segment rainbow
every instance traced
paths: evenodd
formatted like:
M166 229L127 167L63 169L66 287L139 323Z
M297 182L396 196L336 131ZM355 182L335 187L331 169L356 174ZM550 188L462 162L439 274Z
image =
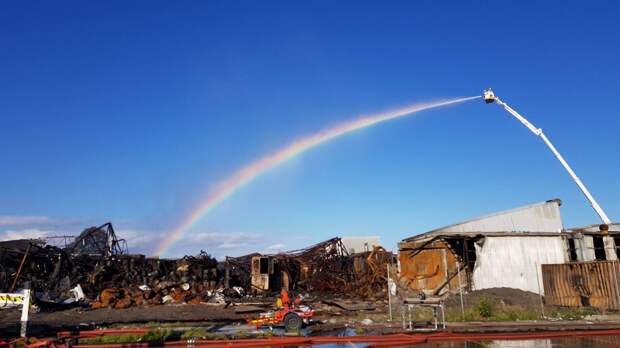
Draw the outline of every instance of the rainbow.
M242 187L250 182L261 174L275 167L281 163L316 146L353 131L374 125L378 123L398 118L429 109L456 104L479 98L480 96L469 97L415 104L402 108L370 116L365 116L346 122L299 139L276 151L255 160L214 186L209 192L205 199L198 204L185 218L156 248L154 254L162 255L194 225L205 215L215 208L223 201Z

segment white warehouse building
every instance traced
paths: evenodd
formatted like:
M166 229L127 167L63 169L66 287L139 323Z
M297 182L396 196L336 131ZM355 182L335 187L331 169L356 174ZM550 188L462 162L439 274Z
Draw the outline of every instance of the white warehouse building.
M459 285L471 290L501 287L515 288L536 293L544 293L541 266L545 264L558 264L576 261L603 260L618 260L616 244L620 245L620 239L614 237L619 226L614 224L607 235L598 231L598 226L568 230L564 229L560 212L561 200L555 199L548 201L508 210L440 228L405 239L399 245L399 269L401 277L410 289L421 291L429 295L441 295L458 289Z

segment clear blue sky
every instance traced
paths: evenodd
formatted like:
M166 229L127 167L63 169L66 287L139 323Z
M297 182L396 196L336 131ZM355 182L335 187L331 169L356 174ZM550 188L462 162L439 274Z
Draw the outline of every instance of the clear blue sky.
M122 236L129 238L132 251L146 251L181 219L216 182L254 158L283 146L294 139L356 116L437 98L477 95L487 86L547 133L614 220L620 219L619 102L620 98L620 6L615 2L572 1L534 2L385 2L145 1L7 2L0 13L0 154L0 236L77 233L87 226L112 220ZM472 217L557 197L563 200L562 212L566 227L598 223L597 216L543 143L501 109L478 101L377 125L320 146L260 177L211 213L173 250L176 254L197 253L201 248L220 256L247 252L301 247L337 235L380 235L388 248L404 237Z

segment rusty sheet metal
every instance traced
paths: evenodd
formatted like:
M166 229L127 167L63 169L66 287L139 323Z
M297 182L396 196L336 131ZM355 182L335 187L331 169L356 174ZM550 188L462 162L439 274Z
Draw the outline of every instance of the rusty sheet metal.
M455 256L452 252L447 243L441 240L436 240L426 245L422 246L423 250L406 250L420 248L422 243L417 242L404 242L399 245L400 279L409 288L413 290L422 291L426 293L432 293L444 285L449 276L457 272L457 261ZM458 289L458 279L454 276L446 287L445 285L443 290ZM463 271L461 275L463 283L467 278Z
M620 310L620 261L596 261L592 262L579 262L563 264L552 264L542 265L543 282L546 302L553 305L569 306L576 307L589 306L604 309Z

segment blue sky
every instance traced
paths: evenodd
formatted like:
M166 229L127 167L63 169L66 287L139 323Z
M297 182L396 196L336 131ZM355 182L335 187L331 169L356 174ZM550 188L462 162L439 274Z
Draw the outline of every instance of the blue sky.
M133 252L146 252L169 232L215 183L253 159L287 144L291 140L360 115L438 98L477 95L487 86L548 134L614 221L620 219L619 112L620 6L614 2L553 1L543 6L535 2L492 3L399 2L252 2L248 1L138 2L109 1L105 2L34 2L6 4L0 14L0 144L2 159L0 202L0 237L79 233L85 227L112 221L121 237L128 238ZM301 247L338 235L379 235L388 249L402 238L468 218L556 197L563 199L562 213L566 227L598 223L597 216L543 143L501 109L478 101L384 123L346 136L312 150L275 169L242 189L203 219L173 250L175 256L205 250L218 256Z

